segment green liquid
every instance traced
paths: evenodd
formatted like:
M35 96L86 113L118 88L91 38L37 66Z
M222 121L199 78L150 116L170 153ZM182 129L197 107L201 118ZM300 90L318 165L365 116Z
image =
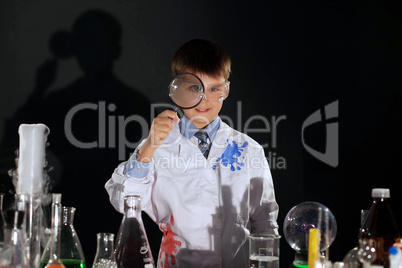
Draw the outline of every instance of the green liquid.
M295 266L293 267L302 268L308 268L308 265L296 264L292 264Z
M61 261L66 268L86 268L86 267L85 263L80 260L62 259L61 260ZM41 263L40 268L43 268L47 265L48 261L46 261Z

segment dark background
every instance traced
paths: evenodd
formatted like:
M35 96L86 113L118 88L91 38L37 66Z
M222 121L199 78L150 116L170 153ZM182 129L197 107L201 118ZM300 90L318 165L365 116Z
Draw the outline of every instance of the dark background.
M38 82L36 73L46 60L56 58L49 48L49 40L55 32L65 30L70 32L75 21L84 12L95 9L103 10L116 19L122 28L121 52L114 65L113 72L120 81L148 97L152 103L168 102L166 88L170 78L170 61L177 48L188 40L199 37L215 40L227 49L232 58L231 92L220 113L233 119L235 129L244 130L246 120L255 115L265 116L272 125L272 117L285 116L276 129L276 145L272 143L274 133L249 133L262 144L268 143L266 154L271 156L271 167L280 211L278 220L281 236L284 217L292 207L303 201L314 201L322 203L332 211L338 223L338 234L329 252L331 261L341 261L346 253L357 245L357 237L360 221L360 210L371 206L371 189L375 187L390 188L393 209L400 228L402 222L399 172L401 144L399 123L401 118L401 81L402 39L401 4L397 1L264 1L139 1L135 0L95 1L19 1L4 2L0 3L0 82L2 94L0 100L0 129L15 134L14 139L18 139L17 128L7 127L6 119L15 120L16 110L24 105ZM77 207L75 226L83 246L88 265L96 252L96 232L117 232L121 217L109 204L103 186L120 159L116 150L110 152L107 171L99 175L94 171L104 164L83 150L71 152L70 159L82 154L86 157L72 174L71 183L82 190L77 194L63 193L64 204ZM303 122L309 115L335 101L339 103L339 116L330 122L339 122L339 165L332 167L316 159L304 149L301 136ZM50 85L46 95L64 88L83 75L75 57L60 57L56 55L57 67L54 81ZM306 144L321 152L325 151L325 121L310 127L305 133ZM293 261L293 251L283 238L281 242L281 267L287 267ZM152 246L159 243L154 227L145 219ZM51 129L49 149L64 137ZM52 176L61 184L67 180L56 167ZM2 160L2 175L15 166L8 160ZM6 176L2 176L2 191L10 194ZM47 104L39 101L31 110L47 109ZM250 126L262 129L261 121L256 120ZM6 133L0 133L5 147L14 143L4 144ZM62 158L63 153L54 149L56 157ZM62 123L64 117L52 118ZM48 117L57 117L49 110Z

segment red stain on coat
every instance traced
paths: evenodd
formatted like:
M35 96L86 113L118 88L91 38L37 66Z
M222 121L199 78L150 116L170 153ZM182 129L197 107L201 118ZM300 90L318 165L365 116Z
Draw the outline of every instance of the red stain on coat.
M177 251L176 245L180 247L182 243L181 242L174 239L177 235L173 232L171 226L175 225L174 224L174 220L173 216L171 216L170 221L171 222L166 224L166 229L167 230L163 229L162 224L160 224L160 228L163 232L163 238L161 244L161 249L159 257L160 260L163 252L165 255L165 262L161 261L161 266L165 268L170 268L169 259L170 256L172 266L176 264L176 260L174 255L178 252Z

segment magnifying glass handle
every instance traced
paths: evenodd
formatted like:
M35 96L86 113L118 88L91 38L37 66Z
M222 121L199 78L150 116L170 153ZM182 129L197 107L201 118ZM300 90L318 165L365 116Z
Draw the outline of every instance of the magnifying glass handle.
M173 106L175 107L169 107L168 110L170 110L177 114L178 116L179 108L178 106Z
M178 107L176 106L172 106L174 107L168 107L165 109L170 110L176 113L178 112Z

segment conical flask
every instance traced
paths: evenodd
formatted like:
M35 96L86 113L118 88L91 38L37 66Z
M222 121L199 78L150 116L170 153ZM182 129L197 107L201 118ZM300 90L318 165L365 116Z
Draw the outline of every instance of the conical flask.
M129 195L124 197L124 215L117 236L115 254L117 265L118 268L144 268L156 267L154 262L141 216L141 211L140 196L136 195Z
M61 245L60 250L60 257L61 261L66 267L71 268L86 268L85 260L81 244L73 225L74 216L76 208L63 206L63 217L61 229L60 234L60 241ZM54 240L50 239L46 247L41 259L41 267L45 266L49 259L50 253L50 249Z
M117 268L117 266L114 254L114 234L110 233L98 233L97 236L97 249L92 268Z

